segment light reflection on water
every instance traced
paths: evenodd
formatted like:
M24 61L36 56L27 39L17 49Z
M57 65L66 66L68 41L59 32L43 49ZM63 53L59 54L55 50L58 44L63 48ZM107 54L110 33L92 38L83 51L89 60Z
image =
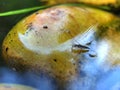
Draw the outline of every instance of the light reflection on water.
M113 67L109 63L111 59L110 59L108 54L110 50L111 43L108 42L110 41L108 41L104 39L105 40L101 40L97 42L95 41L92 42L90 47L88 48L90 48L89 52L81 54L80 56L81 64L79 65L80 73L79 77L73 82L69 85L68 90L120 90L120 66L117 66L117 65ZM96 53L96 56L94 57L90 57L89 55L91 52L94 53L92 52ZM108 60L109 58L110 60Z
M83 71L80 72L82 72L84 76L80 76L76 81L71 84L68 90L120 90L120 67L115 67L110 70L104 70L100 68L99 68L93 63L89 63L89 66L84 68Z
M21 84L31 86L37 89L38 90L56 90L55 87L55 82L53 81L49 78L43 75L38 76L30 72L22 73L18 73L7 68L1 68L0 71L0 83L10 83Z
M102 69L97 67L94 63L89 63L89 65L88 67L84 67L81 71L80 77L79 77L67 87L67 90L120 90L120 68L118 67L113 68L110 70L102 70ZM22 84L26 85L31 86L38 89L39 90L57 90L55 86L56 86L54 81L50 80L50 78L46 77L43 75L39 76L39 77L35 75L28 72L29 73L20 74L5 68L1 68L3 69L0 69L0 83L13 83ZM88 64L88 63L86 64L87 66ZM82 74L83 72L83 76Z
M108 72L107 72L103 75L101 77L97 84L97 90L120 90L120 68L116 68L112 70Z

